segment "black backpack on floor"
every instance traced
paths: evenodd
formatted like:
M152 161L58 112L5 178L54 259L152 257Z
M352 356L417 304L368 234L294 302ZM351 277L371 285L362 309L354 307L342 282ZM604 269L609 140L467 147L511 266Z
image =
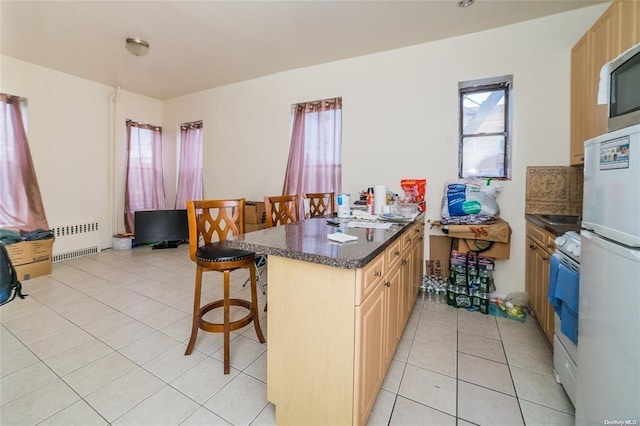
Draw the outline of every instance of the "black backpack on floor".
M12 263L4 244L0 243L0 305L4 305L12 300L17 296L24 300L26 295L22 293L22 286L18 279L16 271Z

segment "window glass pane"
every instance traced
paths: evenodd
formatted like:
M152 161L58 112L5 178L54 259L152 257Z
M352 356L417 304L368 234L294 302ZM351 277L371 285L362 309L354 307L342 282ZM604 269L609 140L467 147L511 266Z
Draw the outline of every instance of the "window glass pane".
M463 134L497 133L505 131L504 115L505 92L502 88L498 90L463 93L462 97L463 129Z
M480 176L485 177L506 177L504 160L505 156L505 139L503 135L490 136L464 137L462 143L463 150L462 161L462 177Z

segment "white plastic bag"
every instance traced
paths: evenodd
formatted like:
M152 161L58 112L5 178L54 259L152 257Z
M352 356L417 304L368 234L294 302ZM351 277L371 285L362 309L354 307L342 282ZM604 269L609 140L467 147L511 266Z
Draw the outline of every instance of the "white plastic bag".
M489 180L485 182L475 179L461 179L457 180L448 181L445 186L442 202L441 216L444 218L462 216L474 216L478 215L496 218L500 216L500 209L496 199L496 194L502 189L502 185Z

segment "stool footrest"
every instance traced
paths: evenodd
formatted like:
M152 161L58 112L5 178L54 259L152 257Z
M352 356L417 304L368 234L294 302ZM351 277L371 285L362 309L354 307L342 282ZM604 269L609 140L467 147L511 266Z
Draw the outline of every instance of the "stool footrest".
M203 317L206 313L214 309L224 307L224 300L218 300L213 302L212 302L205 305L200 308L200 316L198 320L198 325L200 329L210 332L224 332L224 323L214 323L204 320ZM231 331L239 329L247 325L253 321L254 315L254 309L250 301L240 299L230 298L228 301L229 305L234 306L240 306L249 309L247 315L238 320L232 321L229 322L229 330Z

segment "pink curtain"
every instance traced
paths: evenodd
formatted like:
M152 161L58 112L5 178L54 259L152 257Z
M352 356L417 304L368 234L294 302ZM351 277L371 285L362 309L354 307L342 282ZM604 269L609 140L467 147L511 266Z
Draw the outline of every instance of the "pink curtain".
M289 156L284 183L283 195L290 195L297 194L301 200L304 193L315 192L341 192L342 169L341 152L341 143L342 139L341 124L342 98L335 98L319 101L302 103L294 106L294 118ZM300 217L304 217L304 205L300 202Z
M177 191L175 209L186 209L186 200L201 200L203 196L203 123L201 121L181 125L180 152L180 161L179 166Z
M163 173L162 142L161 128L156 126L140 124L127 119L127 162L125 200L125 227L128 232L134 232L134 225L135 211L144 210L159 210L166 209L165 191Z
M30 231L38 228L49 229L35 170L30 153L22 112L22 103L25 101L17 97L0 94L0 104L2 108L0 119L0 228L16 228L23 232Z

